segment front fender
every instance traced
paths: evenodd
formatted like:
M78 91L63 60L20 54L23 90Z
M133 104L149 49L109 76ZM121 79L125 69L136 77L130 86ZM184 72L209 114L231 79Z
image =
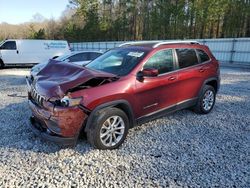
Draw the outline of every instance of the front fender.
M93 118L97 111L98 111L105 108L112 107L117 107L124 111L128 116L128 118L130 122L130 128L134 127L136 124L134 116L133 110L129 102L125 100L121 99L122 100L117 100L109 102L104 103L99 105L92 111L87 119L84 130L86 132L90 129L93 121Z

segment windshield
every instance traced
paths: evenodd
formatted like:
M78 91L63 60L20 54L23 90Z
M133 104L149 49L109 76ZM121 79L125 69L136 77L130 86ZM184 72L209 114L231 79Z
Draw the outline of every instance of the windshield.
M120 48L121 49L117 49L111 50L107 52L91 62L86 67L91 69L98 70L114 74L119 76L123 76L128 74L146 55L147 51L140 49Z
M0 47L4 42L6 41L0 41Z

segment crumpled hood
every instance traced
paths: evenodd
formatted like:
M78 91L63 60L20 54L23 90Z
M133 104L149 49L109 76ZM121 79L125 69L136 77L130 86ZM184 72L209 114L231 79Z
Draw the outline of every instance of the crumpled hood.
M68 90L78 86L79 85L83 84L93 78L111 78L116 76L112 74L99 71L92 70L84 67L81 67L72 63L67 63L59 61L54 60L50 60L46 66L39 72L35 78L34 82L34 86L38 93L43 96L47 99L54 97L59 98L64 96Z

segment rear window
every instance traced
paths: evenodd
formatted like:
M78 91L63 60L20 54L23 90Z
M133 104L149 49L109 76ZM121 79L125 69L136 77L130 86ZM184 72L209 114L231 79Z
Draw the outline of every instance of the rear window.
M201 63L205 62L210 60L209 56L202 50L198 49L197 52L199 56Z
M179 64L179 68L184 68L198 64L198 59L196 53L194 49L176 49L176 51L178 59Z

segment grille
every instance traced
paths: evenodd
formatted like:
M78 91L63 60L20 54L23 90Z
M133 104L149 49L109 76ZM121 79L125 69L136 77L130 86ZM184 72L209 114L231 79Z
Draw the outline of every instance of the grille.
M43 103L45 99L43 96L39 95L37 91L32 87L31 90L31 96L34 101L41 106L43 106Z

